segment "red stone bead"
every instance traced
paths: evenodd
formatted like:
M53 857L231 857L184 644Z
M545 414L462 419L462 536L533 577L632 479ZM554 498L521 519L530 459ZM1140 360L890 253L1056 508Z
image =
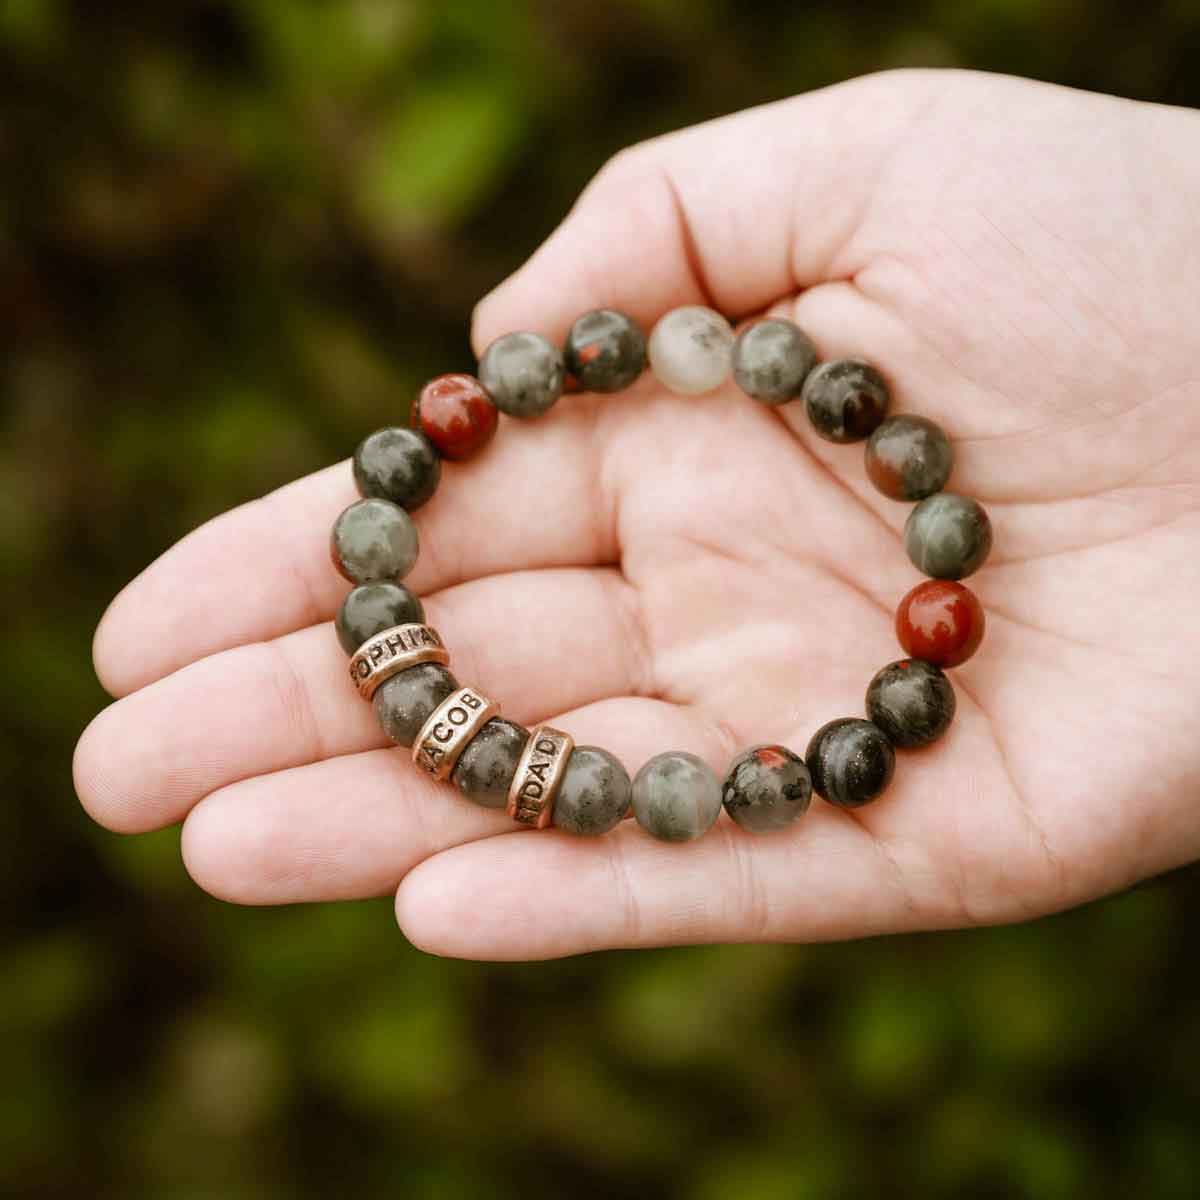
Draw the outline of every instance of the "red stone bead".
M483 385L472 376L465 374L446 374L433 379L423 387L413 407L413 424L433 443L444 458L452 460L467 460L482 450L495 434L498 420L498 410Z
M919 584L906 594L898 607L895 624L898 640L908 655L944 668L957 666L969 659L981 643L985 627L985 613L976 596L965 586L955 581L932 579Z

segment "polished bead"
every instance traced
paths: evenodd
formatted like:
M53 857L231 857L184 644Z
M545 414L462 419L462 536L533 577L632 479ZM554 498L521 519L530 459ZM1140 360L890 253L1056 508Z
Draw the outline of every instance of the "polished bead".
M468 459L481 451L494 436L498 421L498 410L482 384L472 376L465 374L446 374L438 377L426 384L419 394L413 408L413 424L429 439L444 458L456 461Z
M407 512L390 501L372 498L358 501L343 511L335 521L330 541L331 558L338 571L352 583L400 580L408 574L416 563L419 547L417 529Z
M890 402L888 388L883 378L875 368L859 360L838 360L820 364L808 376L802 390L807 415L816 432L825 439L837 443L855 442L868 437L883 420Z
M687 306L671 310L659 320L652 331L648 345L649 363L657 379L670 391L687 395L696 395L714 390L727 380L731 367L731 356L734 334L729 322L717 312L702 306Z
M335 619L335 627L339 641L348 654L353 654L365 641L386 629L409 623L425 623L424 610L420 600L402 584L391 582L374 582L357 586L348 593L339 609Z
M521 726L499 717L494 717L485 724L461 752L451 775L451 780L464 796L482 807L500 809L506 807L508 791L522 753L529 738L529 731Z
M990 519L981 505L972 498L946 492L939 492L924 499L913 508L904 526L904 545L909 558L918 569L933 578L956 580L969 576L984 563L992 547L992 531Z
M377 718L386 735L401 746L411 746L429 717L443 701L457 690L459 685L455 677L446 666L430 663L411 667L394 676L381 685L374 695L373 703Z
M599 309L584 314L575 321L567 336L564 354L567 372L581 390L600 393L618 392L630 385L642 374L646 364L646 340L639 326L623 313L609 309Z
M765 833L785 829L809 808L812 790L810 774L803 759L785 747L777 745L762 745L748 749L735 758L724 783L722 793L725 810L738 825L752 833Z
M572 752L563 775L553 809L552 824L570 834L585 836L604 834L617 826L629 810L631 799L631 782L623 765L609 752L595 746L576 746Z
M894 747L908 748L923 746L939 739L948 729L956 710L956 697L950 682L937 666L927 661L911 658L889 663L873 677L866 695L867 718L884 732Z
M815 791L836 806L846 808L859 807L878 797L890 782L894 769L894 751L883 731L869 721L856 718L840 718L826 724L815 733L807 748L806 761Z
M409 511L416 510L434 494L440 479L441 459L432 442L420 431L401 427L388 427L372 433L359 444L353 458L353 473L360 496L387 499Z
M897 609L895 627L898 641L907 654L945 669L957 666L968 660L980 646L985 630L985 613L977 597L963 584L947 580L930 580L917 585L904 596Z
M866 471L874 486L885 495L896 500L921 500L941 490L948 480L953 464L953 450L947 435L936 423L920 416L904 414L887 419L875 429L868 440L865 452Z
M721 784L710 767L695 755L685 752L664 752L649 760L634 777L632 805L637 822L657 839L673 842L687 842L704 834L715 822L720 812L722 801Z
M815 347L807 335L792 322L781 318L767 318L753 322L738 335L732 349L732 368L735 381L746 394L765 404L778 406L800 395L805 380L816 364L817 358Z
M564 364L560 351L540 334L529 332L514 332L502 336L490 344L479 363L479 379L499 410L513 417L526 418L537 416L548 410L562 394L564 379Z

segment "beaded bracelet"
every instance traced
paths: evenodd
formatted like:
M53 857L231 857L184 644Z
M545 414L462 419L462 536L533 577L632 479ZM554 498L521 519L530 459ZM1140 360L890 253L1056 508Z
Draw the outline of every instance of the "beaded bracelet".
M422 388L413 410L413 428L389 427L369 435L356 449L352 469L361 499L342 512L332 528L331 551L335 567L354 584L336 616L336 632L350 659L350 677L392 741L412 748L413 762L435 779L452 781L470 801L503 809L519 824L585 835L609 832L629 813L655 838L688 842L714 825L722 806L740 827L762 833L785 828L808 808L813 791L838 807L855 808L880 796L894 773L894 749L925 745L943 736L955 713L955 693L943 670L964 663L981 643L985 615L975 595L958 581L982 566L993 541L989 517L975 499L943 491L954 461L950 442L938 424L916 415L886 416L890 401L887 384L874 366L852 359L819 363L812 341L790 320L758 319L736 336L728 321L710 308L689 305L663 315L647 340L631 318L610 309L589 312L574 322L562 351L534 332L509 333L490 344L477 373L441 375ZM817 434L837 444L866 440L866 471L875 488L891 499L916 501L902 534L909 559L929 578L900 601L894 628L907 657L881 668L866 690L866 719L839 717L816 730L803 758L782 745L755 745L736 756L722 785L708 764L688 752L659 753L631 779L618 759L599 747L576 746L569 735L544 723L530 731L499 716L497 704L453 677L443 639L426 623L421 602L401 582L417 561L418 535L409 513L431 498L440 480L441 460L465 461L481 451L496 433L499 411L524 420L546 412L565 391L616 392L636 380L648 364L660 383L678 394L699 395L721 386L730 375L752 399L774 406L799 397Z

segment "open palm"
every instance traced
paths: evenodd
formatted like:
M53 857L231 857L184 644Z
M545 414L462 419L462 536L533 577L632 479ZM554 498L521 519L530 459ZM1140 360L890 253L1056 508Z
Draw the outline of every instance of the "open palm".
M346 587L328 564L327 529L355 494L345 462L217 519L182 541L120 595L96 635L97 671L118 700L85 733L75 758L78 790L90 813L113 829L138 832L183 819L185 862L212 893L249 904L346 898L393 890L404 933L431 951L482 958L540 957L608 946L727 940L816 939L1030 917L1098 895L1200 855L1200 331L1195 302L1200 270L1200 117L995 76L893 72L784 102L636 147L605 168L556 235L476 312L475 343L526 327L559 339L578 312L610 305L648 324L672 306L704 302L739 318L774 307L807 329L824 357L866 356L890 378L897 411L917 411L942 423L957 447L951 489L978 497L993 518L996 549L971 583L989 614L980 652L952 675L960 706L949 734L927 750L899 753L895 780L879 802L852 813L818 801L787 833L755 838L723 818L705 838L683 847L657 843L630 822L601 839L527 832L422 777L386 741L350 685L330 621ZM870 675L900 654L891 627L896 602L919 579L897 537L910 506L882 498L864 478L861 447L821 443L796 404L768 410L730 388L698 399L670 395L647 377L621 396L569 396L535 423L507 422L479 460L446 469L438 495L417 514L423 553L410 582L452 651L454 674L498 699L514 721L547 719L637 768L659 750L694 750L722 774L735 751L778 740L800 751L824 721L860 714Z

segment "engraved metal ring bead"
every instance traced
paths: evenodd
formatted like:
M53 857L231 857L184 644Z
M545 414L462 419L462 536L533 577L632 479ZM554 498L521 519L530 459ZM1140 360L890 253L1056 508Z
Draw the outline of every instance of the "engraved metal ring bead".
M507 807L508 815L517 822L540 829L549 825L553 814L554 802L575 743L570 735L546 725L533 729L522 753L509 791Z
M379 686L394 675L412 666L429 662L445 665L449 664L449 653L436 630L425 624L407 623L387 629L367 640L351 658L349 666L350 676L363 699L370 700Z
M444 780L449 776L463 749L485 723L499 713L499 705L483 696L473 688L463 687L455 691L433 711L421 729L413 745L412 756L416 765L437 780Z

